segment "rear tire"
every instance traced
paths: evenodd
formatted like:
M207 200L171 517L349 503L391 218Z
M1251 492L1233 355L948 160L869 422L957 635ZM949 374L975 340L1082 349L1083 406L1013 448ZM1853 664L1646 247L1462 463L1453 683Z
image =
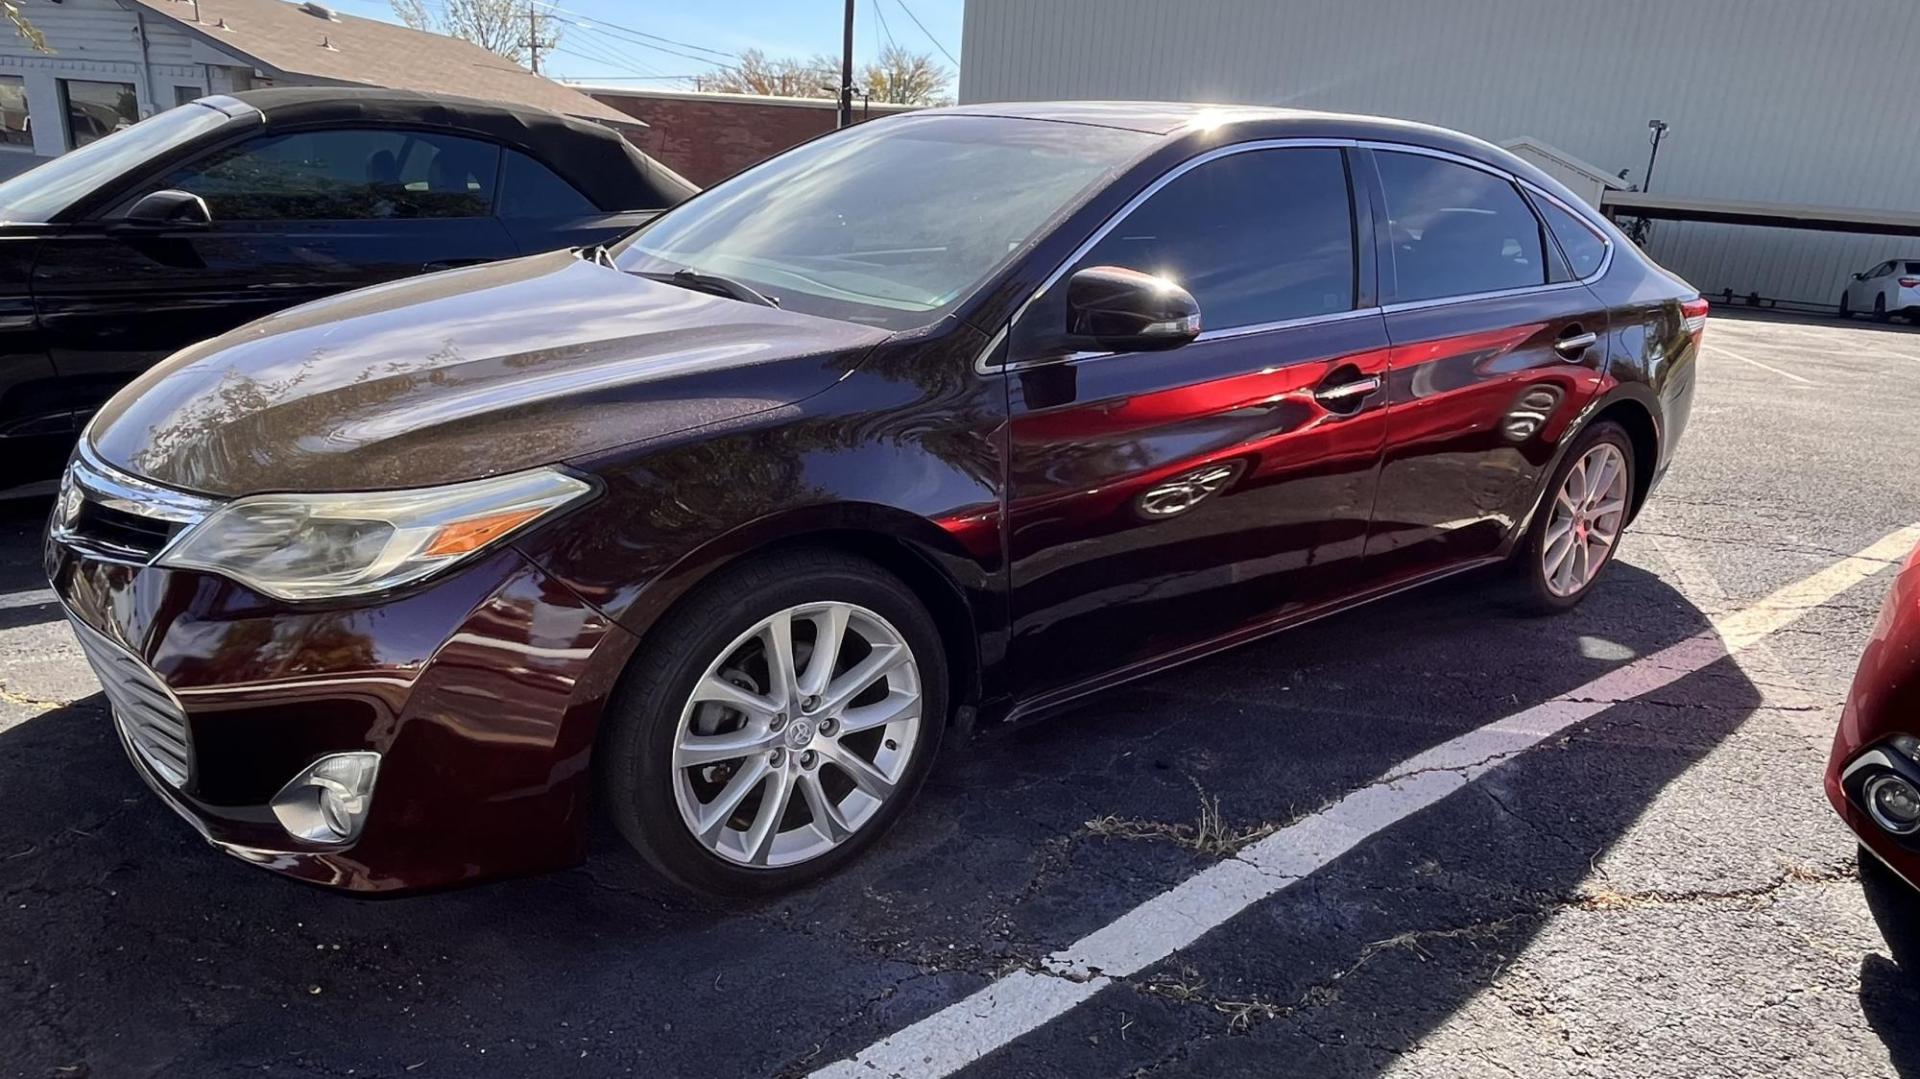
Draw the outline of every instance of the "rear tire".
M1638 467L1631 438L1619 424L1604 419L1586 429L1561 460L1548 485L1546 498L1513 555L1509 570L1515 580L1520 606L1531 613L1546 614L1567 611L1582 601L1613 561L1630 511Z
M647 636L609 706L597 761L608 811L619 831L656 870L687 889L715 896L745 897L777 894L836 871L868 848L889 828L917 793L937 751L947 716L947 662L937 626L910 589L875 563L822 549L775 554L729 569L702 584ZM837 641L824 668L813 665L821 641Z
M1890 317L1887 309L1884 293L1875 297L1872 316L1874 321L1882 323L1888 322Z

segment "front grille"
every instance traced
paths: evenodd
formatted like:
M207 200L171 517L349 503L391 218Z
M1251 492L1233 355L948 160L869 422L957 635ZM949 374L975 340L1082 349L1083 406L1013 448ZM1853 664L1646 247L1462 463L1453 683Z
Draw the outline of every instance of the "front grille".
M77 544L144 563L155 557L180 530L179 525L122 511L95 501L83 493L71 531L71 539Z
M100 460L83 438L63 478L50 527L53 540L99 558L141 565L149 564L178 536L219 507L216 500L161 486L120 471Z
M145 663L113 641L70 614L73 630L111 705L116 724L138 756L153 771L173 787L183 786L191 771L191 741L184 711L170 690Z

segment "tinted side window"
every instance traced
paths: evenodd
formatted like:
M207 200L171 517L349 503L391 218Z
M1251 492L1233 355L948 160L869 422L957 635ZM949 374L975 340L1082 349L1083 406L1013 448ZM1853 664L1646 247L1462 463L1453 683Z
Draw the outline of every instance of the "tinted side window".
M1550 231L1554 236L1570 267L1574 278L1583 279L1596 272L1604 262L1607 249L1607 242L1576 216L1545 199L1539 199L1538 205Z
M1539 285L1546 282L1544 248L1538 219L1512 183L1484 171L1447 160L1407 153L1375 152L1384 193L1392 239L1395 301L1414 301Z
M1353 307L1355 270L1351 204L1341 151L1315 148L1254 151L1230 155L1202 164L1174 179L1125 218L1075 266L1116 265L1169 277L1185 286L1198 300L1205 329L1222 329L1349 310Z
M215 220L312 220L475 217L489 214L493 202L500 148L488 142L435 133L388 130L324 130L259 137L175 171L153 187L183 189L205 198Z
M540 162L516 151L509 150L505 152L498 216L511 219L550 218L574 218L598 214L600 210L575 188Z

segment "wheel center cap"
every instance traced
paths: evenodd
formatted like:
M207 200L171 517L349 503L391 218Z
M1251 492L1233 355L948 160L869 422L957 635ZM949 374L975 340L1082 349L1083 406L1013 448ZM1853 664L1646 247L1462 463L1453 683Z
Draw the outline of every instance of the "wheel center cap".
M816 730L816 723L811 719L801 718L793 721L784 731L784 740L788 748L796 751L806 748L813 740Z

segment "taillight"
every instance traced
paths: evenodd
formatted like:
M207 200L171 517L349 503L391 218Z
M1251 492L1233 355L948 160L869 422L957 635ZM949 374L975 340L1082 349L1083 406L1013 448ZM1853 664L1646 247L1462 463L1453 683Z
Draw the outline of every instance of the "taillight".
M1702 337L1705 329L1709 307L1708 301L1700 296L1683 302L1681 306L1686 331L1697 345Z
M1907 276L1898 279L1898 283L1901 287L1906 288L1920 287L1920 277Z

